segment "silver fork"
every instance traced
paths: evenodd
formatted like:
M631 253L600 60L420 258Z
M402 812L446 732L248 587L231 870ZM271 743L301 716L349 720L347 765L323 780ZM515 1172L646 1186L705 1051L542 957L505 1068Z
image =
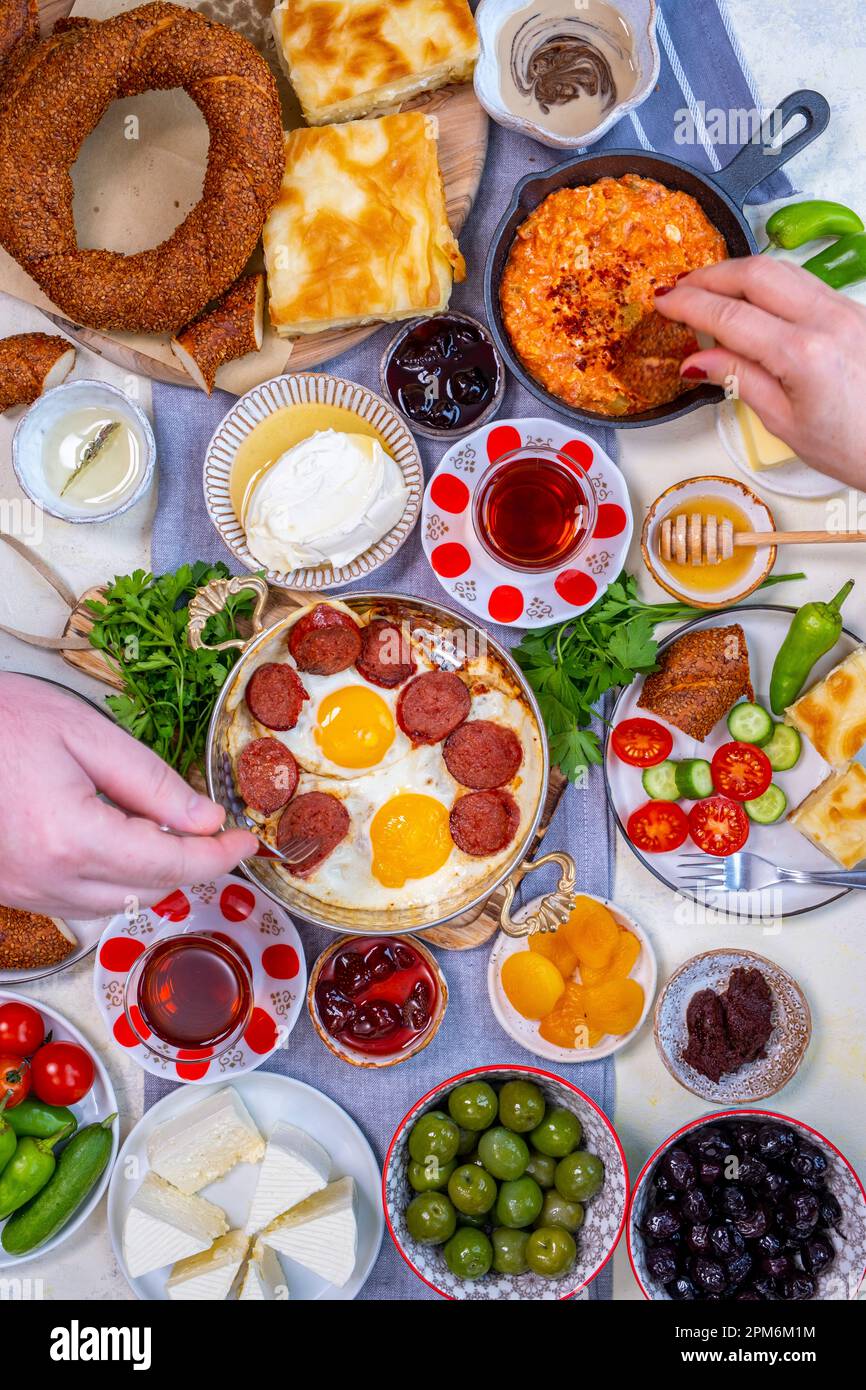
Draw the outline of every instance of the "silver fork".
M224 752L221 762L224 785L224 799L227 810L237 827L249 830L256 838L266 853L265 857L277 858L291 867L301 864L321 847L321 838L317 836L293 837L278 848L264 839L261 832L261 826L247 813L245 805L237 789L229 756Z
M693 891L701 889L732 892L755 892L779 883L823 884L845 888L866 888L866 870L803 870L778 866L751 851L742 851L725 858L710 858L703 854L682 855L677 862L677 869L687 872L677 880L680 886Z

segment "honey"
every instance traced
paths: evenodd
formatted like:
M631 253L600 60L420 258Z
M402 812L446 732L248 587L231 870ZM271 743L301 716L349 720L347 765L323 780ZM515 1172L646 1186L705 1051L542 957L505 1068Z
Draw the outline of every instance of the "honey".
M679 564L674 561L664 562L658 554L654 557L657 564L671 579L677 587L688 592L711 594L729 590L744 582L752 567L754 556L754 547L736 547L731 558L712 565ZM712 515L731 522L735 532L754 529L749 519L742 509L723 495L693 496L664 514L664 519L675 520L681 516L699 515L703 517Z

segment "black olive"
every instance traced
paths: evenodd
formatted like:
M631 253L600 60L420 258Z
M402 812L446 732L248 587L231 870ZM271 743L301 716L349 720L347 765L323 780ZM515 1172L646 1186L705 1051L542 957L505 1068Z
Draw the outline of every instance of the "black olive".
M698 1254L703 1254L708 1252L710 1248L710 1226L706 1223L694 1223L686 1232L686 1243L691 1251Z
M742 1216L751 1208L751 1203L744 1189L736 1183L732 1182L725 1185L722 1190L721 1197L721 1206L723 1211L730 1216Z
M751 1282L750 1287L761 1298L765 1300L775 1300L776 1296L776 1290L775 1283L771 1276L759 1274Z
M726 1265L730 1285L735 1286L744 1282L751 1272L753 1265L752 1257L748 1252L744 1251L727 1260Z
M767 1207L759 1203L752 1212L747 1212L740 1216L734 1218L734 1224L746 1240L755 1239L764 1235L769 1228L770 1218Z
M678 1262L676 1248L670 1244L665 1244L649 1249L646 1256L647 1269L651 1276L662 1284L666 1284L676 1278L678 1271Z
M683 1217L687 1220L695 1222L706 1222L711 1216L711 1205L704 1191L698 1187L694 1187L684 1193L680 1200L680 1206Z
M751 1153L757 1148L758 1138L758 1125L747 1121L733 1121L729 1127L736 1147L744 1154Z
M691 1156L684 1148L674 1147L667 1152L662 1160L663 1170L669 1178L672 1187L682 1191L694 1186L696 1179L695 1165Z
M785 1175L775 1170L769 1170L760 1188L773 1204L777 1203L791 1186L791 1180Z
M718 1261L700 1255L695 1257L690 1261L689 1271L696 1287L708 1294L720 1294L724 1292L727 1286L727 1273L723 1265Z
M756 1186L763 1181L768 1171L767 1166L762 1160L755 1155L747 1154L741 1158L738 1168L738 1181L745 1186Z
M815 1193L807 1189L799 1189L785 1198L781 1210L781 1215L787 1229L793 1233L802 1237L808 1236L817 1224L820 1213L819 1201Z
M820 1200L820 1224L825 1227L837 1228L842 1218L841 1206L833 1193L829 1191L824 1191Z
M777 1232L769 1231L757 1239L755 1243L759 1251L764 1254L769 1256L773 1256L782 1252L783 1248L783 1242L781 1237Z
M672 1299L677 1301L688 1300L694 1300L696 1297L696 1290L691 1280L685 1275L680 1275L666 1286L666 1290Z
M793 1272L795 1266L790 1256L783 1253L765 1256L761 1262L761 1267L764 1272L775 1279L785 1278Z
M829 1265L835 1259L835 1249L829 1238L816 1232L801 1244L800 1249L802 1264L807 1272L816 1273Z
M745 1245L743 1237L733 1224L729 1221L711 1226L709 1233L710 1242L716 1255L725 1258L736 1256L744 1251Z
M696 1131L690 1137L690 1147L695 1155L700 1158L722 1161L731 1153L732 1149L731 1143L726 1135L720 1128L708 1125Z
M672 1193L674 1190L667 1175L657 1167L653 1179L657 1193Z
M796 1142L795 1132L788 1127L773 1123L767 1123L760 1127L758 1135L758 1148L762 1157L773 1160L785 1157L793 1150Z
M782 1287L782 1296L785 1301L802 1301L812 1299L816 1291L816 1282L812 1275L805 1273L797 1273L792 1276L783 1280Z
M699 1164L698 1169L698 1180L704 1186L712 1186L718 1183L722 1174L722 1164L718 1161L706 1159L702 1159Z
M642 1224L642 1229L645 1235L655 1241L665 1241L680 1230L681 1219L677 1210L670 1206L666 1205L651 1209L644 1218Z

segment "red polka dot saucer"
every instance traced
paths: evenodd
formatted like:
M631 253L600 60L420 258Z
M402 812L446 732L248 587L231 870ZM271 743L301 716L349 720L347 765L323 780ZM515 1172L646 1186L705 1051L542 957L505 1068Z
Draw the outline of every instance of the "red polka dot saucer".
M473 613L513 627L543 626L579 615L598 599L623 568L632 535L633 519L626 483L618 468L594 439L545 417L505 421L496 420L454 444L444 455L425 492L422 509L422 544L433 571L446 592ZM489 464L518 448L555 448L572 460L574 467L585 473L594 491L598 514L590 544L563 569L534 573L517 571L498 561L478 540L472 518L475 489Z
M149 1073L174 1081L206 1085L227 1076L236 1077L253 1071L285 1041L303 1010L307 983L306 964L301 940L288 914L261 892L239 878L229 876L174 891L153 907L113 918L104 931L97 948L94 981L95 999L112 1037ZM125 979L140 955L157 940L187 932L210 932L227 941L250 963L253 981L254 1005L250 1021L237 1044L215 1057L209 1049L193 1049L177 1054L167 1049L164 1057L154 1050L158 1042L146 1047L131 1028L124 1009ZM150 1038L140 1014L135 1023L142 1037Z

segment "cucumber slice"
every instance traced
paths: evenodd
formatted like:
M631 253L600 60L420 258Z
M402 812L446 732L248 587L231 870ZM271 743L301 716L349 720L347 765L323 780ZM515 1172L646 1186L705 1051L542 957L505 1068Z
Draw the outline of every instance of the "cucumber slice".
M689 799L698 800L711 796L714 792L710 762L703 759L686 759L678 765L676 771L676 783L679 796Z
M771 715L757 703L743 702L734 706L727 717L727 725L733 739L740 742L762 745L773 737L773 721Z
M768 825L777 822L784 814L787 808L787 798L784 792L774 782L767 789L761 796L743 803L744 807L749 818L757 824Z
M785 771L794 767L798 761L801 753L802 743L800 734L793 726L782 723L775 723L771 739L762 746L773 771Z
M642 784L645 791L650 798L655 800L676 801L680 794L677 789L677 764L669 759L646 769L642 773Z

